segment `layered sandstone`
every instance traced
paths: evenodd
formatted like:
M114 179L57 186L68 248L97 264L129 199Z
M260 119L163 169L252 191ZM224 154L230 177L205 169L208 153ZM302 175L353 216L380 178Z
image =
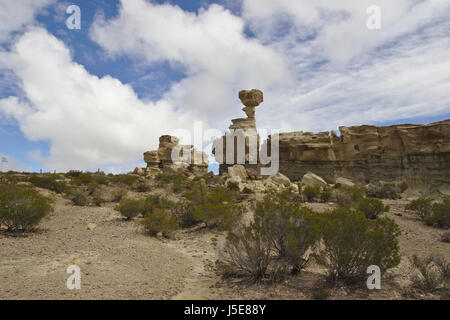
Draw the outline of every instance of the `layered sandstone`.
M334 183L338 177L349 178L360 183L369 183L379 181L405 181L411 186L421 187L450 185L450 119L425 125L416 125L408 124L380 127L368 125L345 127L340 127L340 137L334 132L323 132L316 134L308 132L299 132L283 133L279 135L280 157L280 171L292 180L299 180L308 172L312 172L322 177L329 183Z
M197 174L203 174L207 172L208 164L208 155L205 153L194 149L193 145L180 145L177 137L168 135L164 135L159 138L159 145L158 150L148 151L144 153L144 160L147 164L147 171L156 169L160 169L165 172L172 173L180 173L188 171Z

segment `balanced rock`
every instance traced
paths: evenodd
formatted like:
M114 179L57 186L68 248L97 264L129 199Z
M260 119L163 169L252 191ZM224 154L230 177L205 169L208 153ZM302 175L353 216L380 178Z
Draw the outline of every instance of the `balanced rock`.
M241 181L246 181L247 179L247 172L244 166L242 165L234 165L230 167L228 167L228 175L230 178L239 177Z

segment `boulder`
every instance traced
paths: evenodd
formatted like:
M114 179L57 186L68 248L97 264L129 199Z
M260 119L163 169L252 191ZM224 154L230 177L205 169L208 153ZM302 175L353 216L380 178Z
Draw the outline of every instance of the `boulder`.
M290 187L291 183L290 179L281 173L279 172L271 176L266 179L266 183L272 183L275 185L287 187Z
M144 169L137 167L133 170L133 174L136 174L141 176L145 174L145 173Z
M301 181L303 185L313 187L323 187L327 185L327 184L324 179L323 179L319 176L311 172L307 172L303 177Z
M148 165L158 165L160 161L158 154L158 151L148 151L144 153L144 160L147 164Z
M234 165L230 167L228 167L228 175L230 178L239 177L241 181L246 181L247 179L247 172L244 166L242 165Z
M343 186L348 186L350 187L355 186L355 183L354 183L349 179L341 177L340 177L336 179L336 184L339 184Z

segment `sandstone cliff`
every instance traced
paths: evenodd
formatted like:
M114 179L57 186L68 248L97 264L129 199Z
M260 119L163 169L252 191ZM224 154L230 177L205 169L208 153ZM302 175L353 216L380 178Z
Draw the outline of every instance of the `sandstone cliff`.
M299 180L306 172L310 171L322 177L329 183L334 183L336 178L345 177L361 183L366 183L380 181L406 181L410 186L421 187L450 185L450 119L425 125L417 125L407 124L382 127L367 125L347 127L340 127L340 137L334 132L323 132L316 134L308 132L293 132L280 134L280 171L292 180Z

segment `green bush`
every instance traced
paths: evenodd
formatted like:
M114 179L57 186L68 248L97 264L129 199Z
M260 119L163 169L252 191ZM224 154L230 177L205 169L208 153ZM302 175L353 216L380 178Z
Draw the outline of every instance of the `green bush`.
M408 204L405 207L406 210L408 210L412 211L422 219L431 212L433 199L427 198L419 198L414 200L413 200Z
M139 177L137 175L125 174L117 174L119 175L114 175L110 177L110 178L113 183L126 185L127 186L132 186Z
M332 188L324 187L320 193L320 198L321 202L325 202L324 203L328 202L331 198L333 194L333 190L331 189Z
M357 201L365 196L365 189L354 186L340 186L335 192L336 200L339 205L350 205L354 202Z
M163 196L157 195L150 195L145 199L144 206L144 212L151 212L155 209L161 209L165 210L166 209L171 210L175 207L175 203L167 198Z
M321 215L319 228L324 247L316 256L317 262L325 266L328 269L329 279L342 280L347 283L358 281L366 277L367 266L376 265L383 271L398 265L400 261L398 236L401 234L398 225L392 220L388 218L380 218L376 220L367 219L362 212L356 212L347 208L338 208L333 211Z
M135 188L136 191L138 192L142 192L142 193L150 191L150 187L145 183L139 183Z
M252 194L253 192L250 188L246 187L245 186L242 192L244 194Z
M95 205L100 207L100 206L106 202L104 199L99 196L94 196L93 198L93 202Z
M129 220L130 220L135 217L142 213L144 206L144 204L142 200L130 199L126 199L121 201L119 205L115 206L115 210L120 212L122 216L123 216Z
M224 246L221 252L222 259L219 264L221 272L225 275L236 274L247 276L253 281L261 280L267 272L271 259L271 246L270 241L267 237L262 225L257 222L253 222L248 226L241 225L232 232L229 232Z
M155 178L156 181L158 181L160 186L168 185L170 184L172 188L173 192L178 193L182 192L189 188L190 183L189 179L185 176L181 174L171 174L159 173Z
M194 216L196 220L200 220L206 223L208 227L216 227L225 230L230 228L239 221L243 213L243 208L239 205L235 203L235 193L221 186L216 186L212 191L205 190L200 183L200 190L192 192L187 195L189 200L193 201L194 209Z
M317 240L316 223L315 213L311 209L304 207L299 207L296 203L289 201L289 196L285 193L277 193L271 192L265 196L263 200L256 203L255 210L255 221L261 225L264 233L278 257L286 261L292 268L292 273L298 273L305 265L307 261L305 254L309 248L313 246Z
M84 206L88 205L89 201L88 193L86 191L79 189L75 189L72 194L71 199L74 204L78 206Z
M118 188L117 188L112 191L112 202L119 202L126 198L128 192L126 189Z
M427 225L436 226L440 228L449 228L450 226L450 199L446 199L441 202L435 203L434 203L432 207L432 213L425 216L424 220Z
M34 186L42 188L48 189L57 193L61 193L64 192L65 188L65 183L58 181L53 177L47 176L42 176L32 175L29 179L29 180Z
M232 181L228 181L226 187L227 185L227 189L233 191L240 191L239 184L238 182Z
M36 191L31 188L26 186L10 185L0 185L0 225L3 225L7 227L8 231L12 232L23 231L21 232L29 231L34 227L46 216L53 210L50 199L41 195Z
M150 235L155 236L160 232L166 237L170 237L174 231L178 228L178 225L176 219L169 210L165 210L156 208L151 212L145 212L144 219L140 222L144 228Z
M433 292L437 290L435 289L441 288L445 290L450 290L450 264L440 255L436 254L432 254L425 258L420 258L414 255L412 259L412 263L415 268L417 272L416 276L413 279L413 285L417 288L427 292Z
M193 226L199 222L201 222L199 220L195 218L194 213L194 207L192 203L192 202L185 200L181 200L177 202L172 210L172 212L176 218L178 223L181 228L188 228Z
M360 198L355 204L355 209L364 213L366 217L367 218L372 219L376 219L378 215L389 211L389 206L384 206L384 204L379 199L371 198Z
M306 186L303 190L302 193L306 198L308 202L312 202L315 198L319 196L321 191L319 187Z

